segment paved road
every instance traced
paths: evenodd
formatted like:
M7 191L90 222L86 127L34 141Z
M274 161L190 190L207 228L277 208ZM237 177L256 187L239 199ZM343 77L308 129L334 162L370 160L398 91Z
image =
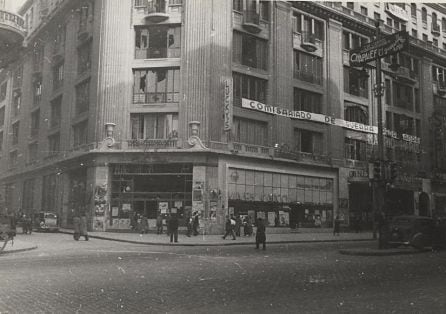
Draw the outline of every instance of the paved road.
M444 290L446 286L446 252L398 256L374 257L345 256L338 253L338 248L360 246L366 243L318 243L279 245L271 245L264 251L245 246L227 247L181 247L147 246L98 240L74 242L69 235L36 233L28 237L39 244L39 250L0 256L0 313L240 313L444 313L446 309Z

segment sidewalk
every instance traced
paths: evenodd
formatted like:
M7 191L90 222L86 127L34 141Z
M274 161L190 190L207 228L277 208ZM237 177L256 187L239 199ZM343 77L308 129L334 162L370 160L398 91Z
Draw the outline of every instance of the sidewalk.
M32 250L37 249L37 245L35 243L31 243L28 241L20 240L15 237L13 242L8 242L6 246L2 252L0 252L0 256L4 254L14 253L28 251Z
M247 237L239 237L235 240L232 240L231 237L227 237L226 240L222 239L222 235L201 235L188 237L183 234L179 234L178 243L170 243L169 237L165 234L159 235L152 233L147 234L131 233L107 232L89 232L89 237L98 239L149 245L162 245L185 246L208 246L253 245L255 241L255 236ZM338 236L333 236L332 232L302 232L267 234L267 244L291 243L326 242L353 241L368 241L372 240L372 232L356 233L342 233ZM73 230L69 229L60 229L60 233L73 234Z

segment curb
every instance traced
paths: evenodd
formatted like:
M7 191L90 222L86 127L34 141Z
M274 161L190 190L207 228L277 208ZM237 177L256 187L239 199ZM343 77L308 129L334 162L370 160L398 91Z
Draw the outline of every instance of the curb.
M93 235L89 234L89 238L93 238L103 240L119 242L127 243L144 245L165 246L184 246L197 247L220 246L232 246L251 245L255 244L254 238L252 242L239 242L217 243L187 243L153 242L144 242L131 240L117 239ZM266 242L269 244L282 244L305 243L310 243L349 242L371 241L374 239L352 239L338 240L332 239L334 240L296 240L276 241ZM72 235L73 233L63 231L59 231L59 233Z
M423 253L429 252L432 251L428 249L418 250L414 249L406 250L385 250L387 249L379 250L372 250L368 251L364 250L350 250L342 249L344 250L339 250L339 253L344 255L357 256L388 256L403 255L407 255Z
M16 249L8 250L0 252L0 256L3 255L7 254L23 252L28 251L29 251L39 248L36 246L34 246L32 247L20 249Z

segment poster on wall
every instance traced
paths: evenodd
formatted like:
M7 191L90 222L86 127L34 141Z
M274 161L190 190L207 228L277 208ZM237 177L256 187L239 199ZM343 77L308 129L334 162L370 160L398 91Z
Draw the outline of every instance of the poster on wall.
M230 215L234 215L234 207L229 207L228 210L228 214Z
M274 226L275 224L276 213L274 212L268 212L268 225L270 226Z
M216 221L217 202L213 201L211 201L210 204L210 211L209 216L211 217L209 217L212 221Z
M127 212L131 210L131 204L125 203L126 204L122 204L122 210L125 212Z
M178 208L178 209L182 207L182 203L184 202L180 201L174 201L174 207Z
M113 207L112 208L112 217L117 217L119 212L119 208L115 206Z
M161 214L166 214L168 210L168 202L159 202L158 208Z
M257 218L263 218L261 219L265 220L265 212L261 211L257 212Z
M283 211L279 211L279 222L281 226L288 226L289 224L289 212Z

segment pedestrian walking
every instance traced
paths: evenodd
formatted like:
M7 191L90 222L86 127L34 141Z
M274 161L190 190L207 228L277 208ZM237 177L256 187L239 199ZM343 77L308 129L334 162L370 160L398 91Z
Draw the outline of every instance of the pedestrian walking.
M240 233L241 229L242 221L240 217L240 215L237 215L236 219L234 220L236 221L235 228L235 232L236 236L240 237Z
M333 235L336 236L336 235L339 236L340 234L340 220L338 214L335 218L334 223Z
M161 214L158 214L156 221L157 233L158 234L162 234L163 232L163 219Z
M260 242L262 245L264 251L266 248L266 228L264 222L262 218L258 218L257 226L256 239L256 249L259 249Z
M140 230L140 234L144 234L148 233L148 221L147 216L146 218L143 214L141 217Z
M229 217L228 216L225 225L225 235L221 238L225 239L228 235L232 235L234 241L235 239L236 241L236 237L234 231L235 221L236 220L232 219L232 215L231 218Z
M179 224L178 219L176 214L172 214L172 215L169 220L168 224L168 228L170 235L170 240L171 244L174 240L175 243L178 242L178 228Z
M87 227L87 217L84 215L83 214L80 218L80 236L84 236L86 242L87 240L88 242L89 238Z
M199 233L198 228L199 230L199 216L198 212L196 212L193 220L193 232L194 236L197 236Z

